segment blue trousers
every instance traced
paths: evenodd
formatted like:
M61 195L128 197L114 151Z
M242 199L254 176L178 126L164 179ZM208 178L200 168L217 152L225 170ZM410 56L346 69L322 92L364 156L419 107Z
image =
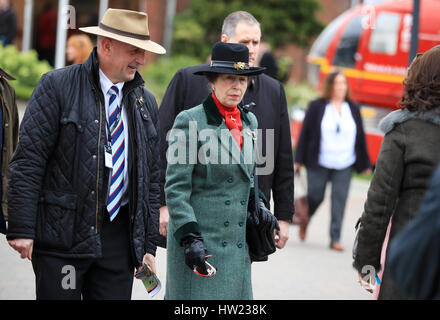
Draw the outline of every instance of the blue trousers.
M352 166L340 170L323 168L313 169L307 168L307 180L308 184L307 189L307 196L309 207L309 216L312 217L322 202L324 198L327 182L331 181L331 212L330 235L331 243L340 241L341 230L346 203L352 175Z

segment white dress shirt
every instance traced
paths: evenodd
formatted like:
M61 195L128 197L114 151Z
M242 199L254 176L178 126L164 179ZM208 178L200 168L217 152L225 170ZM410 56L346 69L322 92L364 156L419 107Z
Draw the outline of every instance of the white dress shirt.
M122 104L122 110L121 114L124 126L124 151L125 155L124 172L124 181L122 191L123 196L122 197L121 206L128 203L128 197L127 193L129 180L128 177L128 156L129 152L128 125L126 109ZM113 84L104 73L101 69L99 69L100 83L102 91L104 95L106 116L107 122L109 121L109 100L111 96L108 92L110 88L114 85L118 88L119 92L117 97L118 105L121 106L123 95L122 91L124 84L124 82ZM108 128L106 124L106 128L107 136L106 138L108 142L109 136ZM110 175L108 188L110 188L111 180L111 175Z
M354 164L356 159L355 146L357 128L349 106L347 102L343 102L341 106L341 111L339 115L334 106L330 103L327 104L321 123L321 134L320 149L318 161L321 166L330 169L335 169L339 170L344 169Z

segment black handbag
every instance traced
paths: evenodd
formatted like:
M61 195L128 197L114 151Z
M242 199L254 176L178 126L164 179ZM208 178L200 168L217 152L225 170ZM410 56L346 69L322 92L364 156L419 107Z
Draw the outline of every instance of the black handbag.
M274 229L280 230L278 222L276 218L266 207L265 203L259 198L258 179L256 172L256 164L254 164L254 184L253 193L251 190L248 207L246 226L246 239L249 249L249 254L252 261L268 261L268 256L276 251L274 236ZM254 132L253 135L254 150L256 150L256 136Z

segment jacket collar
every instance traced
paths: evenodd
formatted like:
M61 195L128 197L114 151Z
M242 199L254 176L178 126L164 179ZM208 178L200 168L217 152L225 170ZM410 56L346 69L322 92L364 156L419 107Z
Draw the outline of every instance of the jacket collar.
M210 93L207 98L204 100L203 105L205 112L207 116L207 123L210 125L219 126L223 122L223 118L218 109ZM241 118L249 127L250 123L247 116L240 105L238 107L240 111L241 115Z
M97 89L101 90L99 74L99 61L97 53L97 47L95 47L89 57L87 61L84 62L84 66L87 68L89 78L91 82L95 87ZM123 91L124 95L133 88L144 85L144 81L139 73L136 71L134 79L124 84Z
M412 119L418 119L432 123L440 127L440 113L437 107L434 109L428 110L417 113L418 112L411 112L405 109L396 110L390 113L379 122L379 128L385 133L389 132L397 125Z

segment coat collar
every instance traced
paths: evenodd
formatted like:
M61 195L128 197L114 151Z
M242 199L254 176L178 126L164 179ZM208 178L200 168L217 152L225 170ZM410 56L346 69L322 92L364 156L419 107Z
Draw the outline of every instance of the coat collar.
M440 113L437 107L433 109L420 112L411 112L405 109L396 110L390 113L381 120L379 124L379 127L385 134L393 130L395 126L399 124L407 121L413 119L418 119L432 123L440 127Z
M210 93L207 98L204 100L203 105L205 112L207 116L207 123L210 125L219 126L223 123L223 118L218 109ZM250 122L247 116L240 105L238 107L240 111L241 115L241 119L249 126Z

